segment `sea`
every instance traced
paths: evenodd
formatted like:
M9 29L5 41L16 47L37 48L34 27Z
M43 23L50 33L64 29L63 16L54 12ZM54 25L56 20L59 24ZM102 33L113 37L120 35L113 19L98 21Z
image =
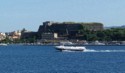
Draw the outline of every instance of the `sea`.
M6 46L0 46L0 73L125 73L125 46L84 46L88 49L87 50L83 52L71 51L62 51L62 52L55 49L54 46L35 46L17 45L10 45Z

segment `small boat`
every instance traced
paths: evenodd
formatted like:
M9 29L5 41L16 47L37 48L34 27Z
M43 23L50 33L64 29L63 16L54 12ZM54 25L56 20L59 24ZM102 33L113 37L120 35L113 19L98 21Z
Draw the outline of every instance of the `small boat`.
M73 45L75 44L69 41L64 41L59 43L61 45Z
M89 44L90 45L105 45L105 43L102 43L98 41L96 41Z
M1 43L0 42L0 46L7 46L7 44Z
M65 50L72 51L85 51L87 49L84 47L72 46L66 46L62 45L60 46L55 46L56 49L61 51Z

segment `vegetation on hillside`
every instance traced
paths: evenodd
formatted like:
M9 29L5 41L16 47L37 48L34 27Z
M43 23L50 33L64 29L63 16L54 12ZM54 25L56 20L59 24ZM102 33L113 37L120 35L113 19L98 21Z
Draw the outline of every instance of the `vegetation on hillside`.
M87 30L84 28L80 30L80 34L82 34L81 40L82 38L82 40L93 41L97 40L102 41L125 41L125 29L123 28L117 28L107 29L100 31L91 31Z

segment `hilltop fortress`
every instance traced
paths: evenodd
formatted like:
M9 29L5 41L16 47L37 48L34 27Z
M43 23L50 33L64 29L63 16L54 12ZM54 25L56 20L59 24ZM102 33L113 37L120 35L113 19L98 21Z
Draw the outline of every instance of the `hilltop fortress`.
M22 42L29 43L41 43L45 44L47 43L51 43L51 44L55 42L56 43L58 43L62 41L70 41L76 43L78 42L82 44L84 42L89 41L87 42L98 41L96 40L104 42L107 44L116 44L114 45L124 44L125 38L125 29L123 28L114 28L104 29L103 24L101 23L95 22L87 23L71 22L53 22L47 21L42 23L44 24L42 25L40 25L38 31L34 32L32 31L28 31L24 28L20 31L15 31L7 33L1 33L0 36L0 41L2 42L17 43L21 42L22 44Z
M57 22L53 22L47 21L42 23L44 24L40 26L38 30L38 32L39 34L49 32L54 33L58 33L59 36L70 35L74 35L78 34L78 33L80 29L84 29L94 31L99 31L103 30L103 24L101 23L95 23L97 22L89 23L82 23L68 22L63 22L61 23Z
M104 24L95 22L89 23L83 23L69 22L61 22L63 23L57 22L47 21L42 23L44 24L42 25L40 25L38 31L38 32L32 34L31 32L29 36L28 37L28 33L27 33L21 37L26 38L28 38L34 35L33 34L35 35L33 36L40 37L38 38L43 39L43 38L42 34L43 35L46 33L57 33L58 37L65 37L70 38L68 37L73 37L73 38L78 36L79 34L80 36L79 31L84 29L85 30L96 31L100 31L104 29L103 26L103 25ZM27 37L24 36L26 35ZM48 36L50 36L49 34ZM47 35L46 36L47 38Z

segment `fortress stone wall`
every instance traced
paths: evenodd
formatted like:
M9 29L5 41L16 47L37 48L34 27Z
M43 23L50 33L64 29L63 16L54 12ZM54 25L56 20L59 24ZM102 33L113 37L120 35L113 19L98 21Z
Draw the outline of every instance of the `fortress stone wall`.
M88 30L95 31L99 31L103 30L103 24L101 23L95 23L97 22L91 23L82 23L68 22L63 22L61 23L57 22L53 22L47 21L42 23L44 24L42 26L41 24L38 30L39 35L40 34L49 32L54 33L58 33L58 36L75 35L80 31L78 30L82 29L80 28L83 27Z

